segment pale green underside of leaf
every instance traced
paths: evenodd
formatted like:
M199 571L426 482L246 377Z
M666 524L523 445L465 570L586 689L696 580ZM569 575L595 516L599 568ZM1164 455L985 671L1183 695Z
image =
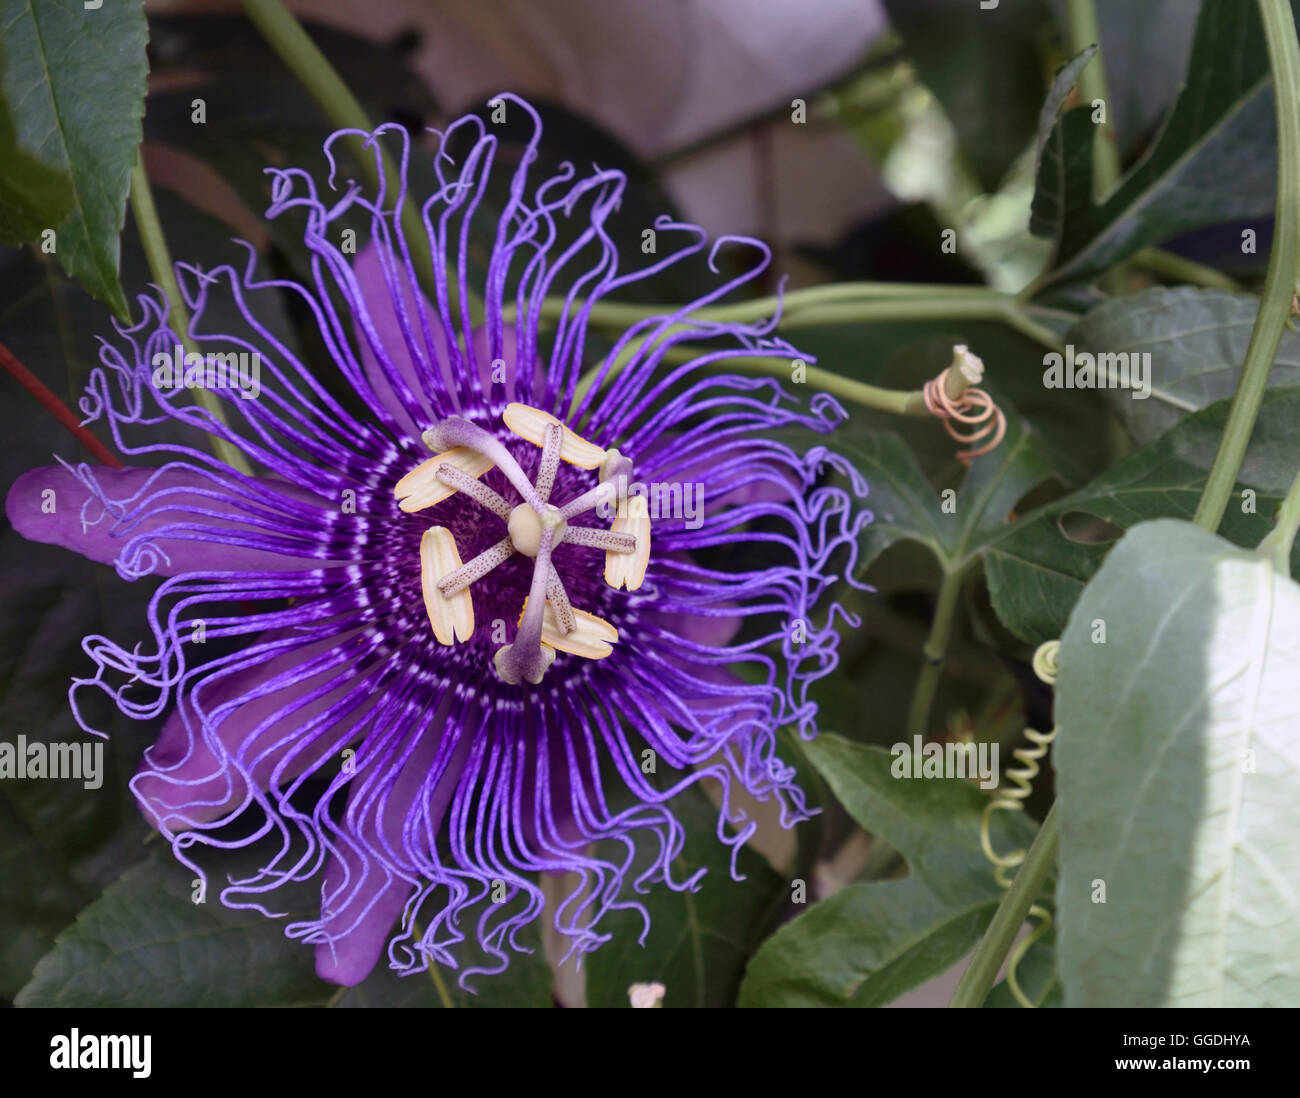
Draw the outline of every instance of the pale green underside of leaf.
M1061 822L1058 956L1068 1006L1279 1006L1300 1004L1300 833L1295 810L1300 788L1300 586L1274 572L1270 562L1187 523L1163 519L1135 526L1082 593L1063 638L1055 702L1059 736L1055 749ZM1097 622L1105 622L1105 643L1095 643ZM1105 882L1105 903L1095 902L1099 882Z

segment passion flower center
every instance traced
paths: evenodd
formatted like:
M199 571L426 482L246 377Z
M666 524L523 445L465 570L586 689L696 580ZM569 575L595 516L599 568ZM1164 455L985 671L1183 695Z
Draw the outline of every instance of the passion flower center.
M550 529L552 533L552 550L563 541L568 525L558 509L548 503L540 516L528 503L521 503L512 510L508 522L509 537L515 550L534 559L538 554L543 529Z
M650 519L643 497L632 498L630 507L620 506L609 531L568 525L572 518L614 502L620 477L630 477L633 464L616 450L596 447L545 411L515 403L507 406L503 419L508 430L543 449L537 475L531 482L504 444L491 433L460 417L450 417L424 433L423 441L436 454L399 480L394 491L402 511L411 512L432 508L459 491L502 519L506 528L503 538L467 562L462 561L452 533L446 526L430 526L421 539L421 573L423 597L435 638L445 646L468 640L475 631L471 588L517 552L535 559L529 593L522 607L515 641L500 648L493 657L497 671L507 683L540 682L559 649L591 660L607 657L618 638L618 630L602 619L572 606L551 555L561 541L605 551L604 578L609 585L635 591L644 581L650 550ZM549 503L560 461L599 472L599 483L560 507ZM514 506L479 479L494 466L502 472L523 501Z

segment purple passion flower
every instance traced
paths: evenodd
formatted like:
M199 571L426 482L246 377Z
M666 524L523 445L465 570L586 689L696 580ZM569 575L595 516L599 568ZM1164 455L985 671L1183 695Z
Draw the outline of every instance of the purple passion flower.
M803 410L773 380L727 373L717 360L798 354L763 324L722 323L696 314L764 269L770 255L758 241L724 237L709 249L700 229L659 217L655 232L684 242L627 273L606 228L626 185L614 170L579 177L571 163L529 190L541 121L521 99L498 97L531 117L533 134L510 181L476 291L484 321L470 323L470 236L499 148L490 126L466 116L440 135L435 192L420 203L434 270L432 302L422 294L413 250L398 221L412 148L400 127L360 135L378 164L380 139L400 144L401 193L368 197L356 183L322 198L306 171L274 168L270 216L305 214L312 283L255 278L252 247L244 270L177 265L196 342L261 363L258 385L214 353L185 363L223 402L225 424L196 404L167 365L177 350L162 298L140 297L145 319L105 343L81 406L141 467L49 466L23 474L8 493L7 514L20 533L113 564L122 577L165 576L149 604L150 641L127 648L101 635L83 640L97 674L73 682L73 709L80 689L102 689L131 718L168 717L131 783L142 810L196 874L192 845L267 849L261 871L222 888L222 902L274 914L274 891L293 882L320 882L320 918L289 923L285 933L314 945L319 976L346 986L363 980L386 949L392 968L410 973L433 961L472 973L504 970L519 935L544 909L537 874L575 874L578 884L553 917L574 952L596 949L607 912L633 908L651 883L695 891L702 872L676 880L670 871L685 836L669 804L685 787L711 777L722 790L717 836L736 852L757 826L735 805L735 787L779 802L786 827L809 815L793 770L776 755L778 727L816 735L809 685L836 666L835 606L821 597L852 564L866 486L847 462L818 446L803 457L772 436L786 426L828 433L845 413L824 393ZM588 350L589 312L600 298L706 251L710 271L723 243L751 249L756 264L691 304L633 324L599 355ZM258 317L257 294L293 294L319 328L320 361L302 362ZM245 476L203 450L177 444L170 420L228 441L262 472ZM338 219L346 213L368 217L371 241L358 254L344 253ZM458 963L457 948L472 933L486 962ZM338 132L324 146L332 184ZM848 478L849 490L821 483L832 470ZM706 345L684 364L674 347ZM564 308L544 313L542 300L554 292Z

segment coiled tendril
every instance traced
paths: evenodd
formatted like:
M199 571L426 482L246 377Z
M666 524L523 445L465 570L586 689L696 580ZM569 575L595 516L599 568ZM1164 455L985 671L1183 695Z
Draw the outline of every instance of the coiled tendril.
M1025 801L1031 794L1033 781L1039 773L1039 760L1045 757L1058 732L1056 728L1046 734L1026 727L1024 734L1032 746L1015 749L1013 756L1023 766L1007 769L1006 774L1016 788L999 787L983 811L980 827L980 839L984 854L995 867L995 878L1001 887L1008 888L1011 883L1009 871L1021 865L1027 855L1024 848L999 855L992 847L989 823L995 811L1023 811ZM1012 950L1007 963L1007 984L1013 996L1021 1006L1029 1008L1035 1006L1022 991L1017 978L1017 966L1030 947L1047 933L1052 924L1052 915L1048 908L1036 902L1029 909L1029 916L1039 920L1033 930ZM1054 684L1057 678L1060 641L1052 640L1040 645L1033 654L1032 665L1035 674L1048 685Z

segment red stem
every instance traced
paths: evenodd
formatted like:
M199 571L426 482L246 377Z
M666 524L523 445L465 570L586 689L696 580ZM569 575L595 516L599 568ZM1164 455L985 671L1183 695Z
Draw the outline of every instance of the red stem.
M72 411L29 369L12 354L4 344L0 342L0 365L10 374L69 430L96 459L103 464L116 468L124 467L122 462L82 425Z

